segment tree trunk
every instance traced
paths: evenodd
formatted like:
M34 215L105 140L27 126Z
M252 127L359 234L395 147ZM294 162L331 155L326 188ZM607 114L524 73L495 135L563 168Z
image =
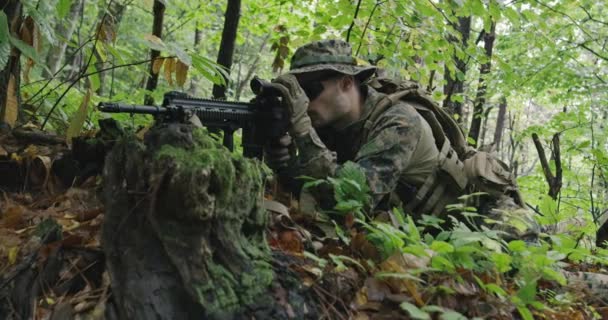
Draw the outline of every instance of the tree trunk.
M84 0L77 0L73 2L67 15L67 19L63 21L58 21L55 30L55 34L60 39L56 45L50 48L46 58L46 64L48 67L48 72L45 68L43 72L45 77L51 78L57 73L60 68L60 66L63 62L67 46L76 28L80 13L84 4Z
M152 34L158 37L158 38L162 38L162 33L164 16L165 6L162 1L156 0L154 1L153 10L154 19L153 22L153 29ZM150 92L154 91L157 87L159 75L153 72L153 68L154 60L160 56L160 52L156 50L151 50L150 58L151 58L149 69L149 76L146 85L146 90ZM144 100L144 104L149 105L154 105L154 100L151 94L146 94Z
M478 88L474 105L474 110L471 122L471 124L468 136L472 140L470 143L473 147L477 147L480 133L481 122L483 117L484 106L486 98L487 83L485 78L489 75L491 68L491 64L493 45L495 38L495 23L492 23L490 32L484 34L484 45L487 62L481 65L480 70L480 74Z
M488 130L487 126L489 115L493 107L488 107L485 111L484 113L483 122L481 133L480 144L478 145L482 146L489 147L492 149L495 147L491 144L487 146L485 144L485 139L486 133ZM490 150L486 150L489 151L491 151Z
M458 79L456 74L452 77L447 67L445 69L445 75L446 83L444 87L444 94L447 96L443 102L443 108L447 111L456 116L458 122L462 123L463 114L462 103L461 101L453 101L453 96L462 94L464 91L464 78L467 70L466 61L463 60L454 55L454 59L456 66L456 73L461 73L461 79ZM463 17L458 18L458 30L461 35L461 42L462 50L466 50L468 41L470 36L471 16ZM449 42L455 42L458 40L454 37L450 37Z
M191 79L189 93L192 96L198 96L198 91L199 81L198 77L197 77L192 76ZM202 38L203 33L199 26L198 27L198 23L194 34L194 47L196 51L198 51Z
M500 99L499 107L494 135L494 139L493 143L495 146L497 153L501 148L502 137L504 129L506 111L507 107L507 103L506 99L503 95Z
M224 25L217 62L220 65L226 68L229 75L230 69L232 65L234 49L240 16L241 4L241 0L228 0L225 16ZM213 87L213 97L217 99L226 99L226 89L230 79L226 77L224 87L216 84Z
M106 158L104 173L104 200L106 209L102 237L102 245L107 258L106 265L111 281L113 302L118 319L309 319L318 316L317 303L289 269L290 264L278 253L272 254L266 242L265 233L269 219L263 207L264 175L261 163L242 157L235 157L225 148L216 146L212 138L200 129L187 125L174 123L153 128L146 136L145 145L133 138L120 140ZM281 292L289 297L289 305L275 298Z
M13 128L16 124L21 103L20 90L20 75L21 71L20 62L20 51L16 48L11 46L11 53L8 62L0 72L0 124L4 123ZM10 34L14 36L18 35L22 22L22 4L17 0L9 0L3 6L3 11L7 16Z
M549 188L548 195L556 201L562 186L562 171L560 147L559 133L554 134L552 141L551 157L554 161L555 165L555 176L551 171L549 163L547 160L544 149L537 134L533 132L532 137L533 141L538 153L542 168Z

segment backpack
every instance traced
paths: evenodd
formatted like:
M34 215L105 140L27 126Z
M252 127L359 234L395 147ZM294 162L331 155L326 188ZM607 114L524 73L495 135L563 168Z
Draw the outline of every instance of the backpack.
M382 99L374 108L366 120L363 130L363 136L366 140L376 119L389 108L398 101L417 102L411 105L430 126L439 152L438 168L421 186L412 200L405 204L405 209L411 212L416 212L438 214L442 212L447 204L454 203L456 198L468 192L484 192L495 198L506 195L512 198L518 205L523 207L525 203L508 166L493 154L476 150L468 145L463 130L456 122L454 118L429 97L416 81L397 81L389 78L377 77L368 81L367 85L379 92L386 94L388 99Z

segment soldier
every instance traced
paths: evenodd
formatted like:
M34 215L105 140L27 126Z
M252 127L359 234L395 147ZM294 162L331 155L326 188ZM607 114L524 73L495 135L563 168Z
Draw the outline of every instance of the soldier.
M445 215L445 205L457 202L460 195L480 190L490 193L483 205L493 207L486 212L505 221L506 212L519 211L514 217L525 224L506 222L510 227L509 233L519 238L536 237L538 231L525 225L534 224L528 213L521 215L524 204L513 180L503 164L495 158L467 147L462 133L456 124L451 127L459 132L446 133L446 127L441 128L436 118L438 107L414 86L400 88L410 90L402 94L387 94L379 92L374 88L382 88L382 79L372 78L377 68L372 66L359 66L351 54L350 44L340 40L325 40L307 44L297 49L291 60L290 71L274 80L273 85L282 92L290 115L289 135L267 148L268 165L282 174L303 175L319 178L333 177L344 162L352 161L364 172L371 192L371 210L389 212L392 207L399 205L416 218L423 214ZM317 200L326 204L332 194L325 193ZM443 122L454 121L448 116Z

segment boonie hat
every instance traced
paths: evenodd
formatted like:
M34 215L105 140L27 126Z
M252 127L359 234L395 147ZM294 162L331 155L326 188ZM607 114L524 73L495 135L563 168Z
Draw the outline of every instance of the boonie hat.
M352 49L350 43L340 40L327 40L315 41L298 48L292 57L289 74L299 74L322 71L335 71L344 74L355 76L362 82L372 76L376 69L376 66L361 66L357 64L357 60L352 56Z

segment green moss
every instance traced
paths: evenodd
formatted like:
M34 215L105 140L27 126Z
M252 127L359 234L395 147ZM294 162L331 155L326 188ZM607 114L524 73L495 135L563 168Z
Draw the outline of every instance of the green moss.
M158 201L159 206L166 205L160 212L167 212L158 223L163 226L160 235L167 252L173 259L189 291L211 315L230 314L265 297L274 276L271 265L267 262L271 259L270 251L264 237L268 216L262 205L265 179L269 171L261 162L232 153L202 130L192 131L194 146L183 148L164 144L154 155L154 172L160 172L155 178L163 181L163 200ZM161 181L156 179L152 186Z

